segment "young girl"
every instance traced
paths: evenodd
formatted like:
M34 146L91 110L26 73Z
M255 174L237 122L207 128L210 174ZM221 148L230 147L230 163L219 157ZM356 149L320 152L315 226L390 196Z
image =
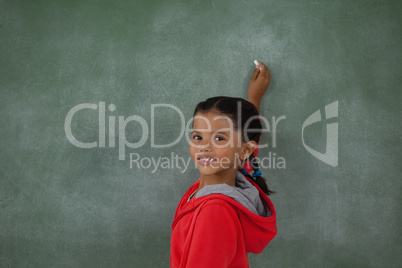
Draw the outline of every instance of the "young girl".
M184 195L177 208L172 226L170 266L174 267L205 268L249 267L247 253L251 252L257 254L261 252L277 233L276 224L276 213L273 205L267 196L272 193L269 189L258 168L258 162L255 158L262 128L259 116L259 107L261 99L270 83L270 74L268 69L260 62L252 76L249 87L249 101L240 98L222 97L210 98L198 104L194 112L193 129L190 147L190 154L200 172L200 178ZM253 169L252 176L248 174Z

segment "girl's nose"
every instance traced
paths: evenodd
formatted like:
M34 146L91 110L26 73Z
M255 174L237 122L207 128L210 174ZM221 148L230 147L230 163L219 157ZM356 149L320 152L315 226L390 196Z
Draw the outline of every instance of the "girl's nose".
M210 147L210 143L209 141L205 141L207 142L203 143L200 149L201 152L209 152L211 148Z

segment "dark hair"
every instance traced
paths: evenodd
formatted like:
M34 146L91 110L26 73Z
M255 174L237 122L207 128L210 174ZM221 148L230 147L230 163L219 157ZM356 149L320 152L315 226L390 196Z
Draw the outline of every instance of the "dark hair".
M216 97L213 97L199 103L196 107L194 112L194 116L198 113L205 113L214 110L229 117L232 121L235 129L241 132L243 141L245 142L254 141L258 144L262 131L262 127L257 108L251 103L241 98L220 96ZM258 185L265 194L269 195L274 193L276 193L270 190L264 178L260 176L256 176L255 178L246 172L244 174ZM258 162L253 153L247 158L250 162L251 166L254 171L259 170ZM246 131L249 129L254 131Z

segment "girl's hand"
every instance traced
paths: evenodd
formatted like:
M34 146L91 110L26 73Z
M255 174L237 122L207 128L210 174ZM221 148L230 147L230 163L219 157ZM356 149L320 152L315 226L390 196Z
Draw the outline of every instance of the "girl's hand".
M259 65L257 65L253 74L251 78L248 90L248 100L255 105L259 113L260 107L260 103L262 98L270 84L271 76L271 75L268 68L261 62L259 62Z

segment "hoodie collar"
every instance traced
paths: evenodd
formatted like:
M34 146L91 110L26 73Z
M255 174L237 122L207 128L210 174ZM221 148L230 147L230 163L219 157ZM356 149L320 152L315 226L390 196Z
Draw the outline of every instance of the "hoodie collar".
M205 186L195 194L195 199L213 194L222 194L231 198L235 200L242 205L255 214L265 217L269 217L270 215L269 211L267 208L267 204L263 201L257 188L246 179L242 173L237 172L235 180L236 186L230 186L226 184L221 184L209 185Z

